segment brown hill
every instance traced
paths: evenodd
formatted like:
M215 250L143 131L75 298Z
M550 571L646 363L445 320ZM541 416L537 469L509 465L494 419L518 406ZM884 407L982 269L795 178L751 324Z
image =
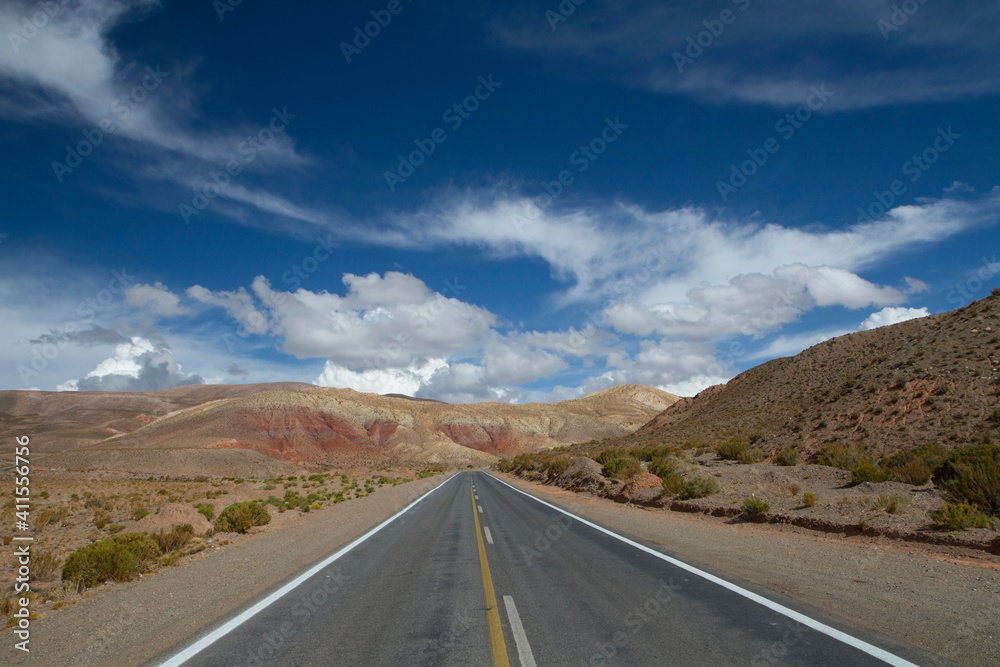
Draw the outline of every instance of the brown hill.
M792 357L773 360L744 372L726 384L709 388L692 398L682 399L625 440L624 444L703 441L708 444L735 436L748 437L767 452L793 445L811 453L825 442L865 445L879 456L935 441L947 446L995 440L1000 433L1000 412L997 399L1000 380L1000 295L994 295L952 312L831 339Z
M30 434L36 452L49 452L42 465L68 469L113 469L146 474L178 474L170 470L210 467L201 474L221 474L237 465L244 471L248 458L259 464L275 459L292 464L363 465L392 462L481 464L526 451L630 433L678 398L650 387L632 386L618 387L561 403L516 405L496 403L454 405L291 383L266 385L187 387L145 394L0 392L0 432L7 436Z

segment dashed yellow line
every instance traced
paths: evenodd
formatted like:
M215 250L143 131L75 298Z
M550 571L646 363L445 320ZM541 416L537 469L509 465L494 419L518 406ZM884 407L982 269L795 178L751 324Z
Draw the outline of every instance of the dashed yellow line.
M473 509L480 560L488 622L494 667L509 667L509 661L500 620L499 613L486 553L481 526L479 520L475 495L470 487L470 493Z

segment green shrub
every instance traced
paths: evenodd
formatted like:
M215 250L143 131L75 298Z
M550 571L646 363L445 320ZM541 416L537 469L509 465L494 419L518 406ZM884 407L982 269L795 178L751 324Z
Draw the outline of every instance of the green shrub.
M685 481L682 486L678 494L679 500L687 500L705 497L718 493L721 489L717 481L712 477L706 477L698 476Z
M757 448L746 448L738 454L736 459L738 463L745 464L751 464L759 462L765 457L763 451Z
M880 462L880 466L886 474L888 479L918 486L922 486L930 481L933 469L943 461L947 455L947 450L941 445L934 443L929 443L915 449L900 452Z
M236 502L225 508L215 522L215 529L222 532L246 533L251 527L269 524L271 517L267 510L262 504L250 502Z
M741 454L743 454L749 447L748 441L741 437L734 437L727 440L717 443L714 448L720 459L738 461Z
M991 518L981 513L975 505L967 502L959 502L957 503L948 503L931 513L931 517L935 524L956 531L971 528L991 528L993 522Z
M676 495L682 489L684 481L683 478L676 470L673 463L661 458L656 458L649 463L648 470L651 473L658 476L662 481L662 486L666 495Z
M870 460L866 448L853 445L847 445L835 442L829 442L822 445L815 455L815 463L846 470L852 470L857 463L862 460Z
M877 483L886 481L886 476L876 465L867 460L860 460L852 467L852 483L859 484L864 482Z
M803 495L803 504L808 507L814 506L816 502L816 495L811 492L804 492Z
M765 501L755 497L745 499L742 506L743 513L750 518L753 518L760 514L767 513L770 509L769 504Z
M946 499L952 503L971 503L984 512L996 516L1000 516L1000 446L993 444L981 444L954 450L934 470L933 477L935 484L941 488Z
M191 524L182 524L175 527L169 532L160 531L151 535L151 536L161 551L165 554L182 549L194 535L194 530Z
M597 462L604 465L615 459L627 458L631 458L631 453L625 449L617 448L610 449L606 449L600 452L594 459Z
M640 472L641 468L639 462L631 458L615 458L607 461L602 468L602 473L604 476L621 480L626 481Z
M651 446L639 447L629 450L629 455L640 461L650 462L656 459L664 459L669 456L677 453L677 448L667 445L660 446Z
M130 581L141 573L147 565L161 555L155 541L143 533L127 533L96 542L78 549L67 558L63 566L62 579L86 587L91 587L104 581Z
M895 514L901 509L906 507L911 502L908 498L904 496L893 494L880 494L875 503L875 509L881 509L890 514Z
M506 458L502 458L493 466L497 471L505 473L510 472L514 469L514 464L512 460Z
M121 532L125 527L123 524L115 523L107 526L107 532L112 535Z
M101 511L96 511L94 517L93 522L96 528L102 529L109 523L110 519L110 515L105 512Z
M210 523L213 519L215 514L214 506L210 504L206 503L196 503L193 507L207 519Z
M144 517L150 514L150 510L144 507L142 507L134 511L132 516L135 521L139 521Z
M800 454L798 450L792 447L787 447L778 452L774 457L774 463L781 466L794 466L798 464L800 459Z

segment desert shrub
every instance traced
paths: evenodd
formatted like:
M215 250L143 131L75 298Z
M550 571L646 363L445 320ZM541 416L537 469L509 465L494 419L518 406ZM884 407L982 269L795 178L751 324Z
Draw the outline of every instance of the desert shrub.
M720 459L738 461L740 456L749 448L748 440L740 437L734 437L727 440L717 443L714 448Z
M786 447L776 454L773 459L775 464L783 466L794 466L798 464L800 459L800 454L798 450L792 447Z
M852 476L852 483L857 484L865 482L875 483L884 482L886 478L885 474L874 464L864 459L857 462L851 470Z
M765 457L763 451L757 448L747 448L737 454L737 462L743 464L751 464L759 462Z
M954 450L934 470L933 477L935 484L941 488L946 499L951 503L970 503L976 506L982 511L1000 517L1000 446L992 444L981 444Z
M514 464L512 460L506 458L502 458L493 466L497 471L506 473L507 472L511 472L514 468Z
M45 580L51 577L58 569L60 563L56 556L51 551L42 549L32 549L31 558L31 573L33 577L39 580Z
M40 532L49 525L59 522L67 516L68 512L67 508L63 506L58 506L54 507L46 507L35 513L33 522L35 531Z
M910 503L910 500L904 496L893 494L880 494L875 503L875 509L881 509L890 514L896 514Z
M619 448L612 448L601 451L594 459L597 462L604 465L615 459L631 458L632 454L627 450Z
M93 522L98 529L102 529L109 523L110 519L110 515L105 512L101 511L97 511L94 515Z
M836 442L829 442L822 445L815 455L815 463L846 470L852 470L859 461L869 460L868 452L865 448L854 445L848 445Z
M112 535L121 532L125 527L123 524L115 523L107 526L107 532Z
M225 508L216 520L214 526L217 531L224 532L246 533L252 527L265 525L270 522L270 515L267 510L262 504L250 502L236 502Z
M649 446L634 448L629 451L630 455L640 461L644 461L651 462L657 459L664 459L669 456L677 453L677 448L667 445L660 446Z
M685 481L682 486L677 496L681 500L695 499L709 496L719 492L721 489L717 481L712 477L705 477L699 476Z
M816 495L811 492L804 492L803 495L803 504L808 507L814 506L816 502Z
M675 495L680 492L684 482L683 478L676 470L673 463L661 458L657 458L652 460L649 464L648 469L649 472L660 477L665 494L670 495Z
M161 551L166 554L182 549L194 535L194 530L191 524L183 524L174 527L171 531L167 532L161 531L151 534L151 536Z
M62 579L85 587L91 587L104 581L130 581L143 571L148 564L161 555L155 541L143 533L127 533L93 543L83 547L72 553L63 564Z
M549 480L553 480L568 469L570 461L565 458L556 458L551 461L546 472Z
M639 462L631 458L614 458L607 461L602 468L602 473L604 476L621 480L626 481L640 472L641 468Z
M103 498L99 497L92 497L85 500L84 507L87 509L97 509L101 508L104 503Z
M214 519L215 513L214 506L210 504L206 503L194 503L194 508L201 514L210 522Z
M136 521L140 520L144 517L150 514L150 510L144 507L136 509L133 513L132 518Z
M743 513L750 518L756 517L757 515L768 512L770 508L769 504L765 501L755 497L744 499L742 507Z
M915 449L900 452L880 462L880 466L890 480L921 486L930 481L933 469L945 459L947 451L943 446L935 443L929 443Z
M955 531L970 528L992 528L992 522L991 518L981 513L975 505L967 502L958 502L956 503L948 503L931 513L931 517L936 525Z

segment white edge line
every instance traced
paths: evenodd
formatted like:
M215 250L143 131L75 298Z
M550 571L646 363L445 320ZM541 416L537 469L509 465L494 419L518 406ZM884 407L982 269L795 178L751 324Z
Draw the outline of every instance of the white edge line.
M224 624L165 661L159 664L160 667L175 667L181 665L235 629L341 557L362 543L456 477L457 474L425 493L395 514L308 570Z
M478 511L479 513L483 513L483 510L481 505L478 505Z
M489 527L487 526L483 526L483 528L487 542L491 545L493 545L494 544Z
M536 665L531 648L512 597L506 594L503 598L511 627L512 632L518 652L520 662L522 667L536 667Z
M740 595L832 638L842 642L896 667L917 667L917 665L889 652L843 632L725 580L620 535L523 491L500 479L486 473L490 477L516 491L538 502L575 519L588 526L698 576Z

